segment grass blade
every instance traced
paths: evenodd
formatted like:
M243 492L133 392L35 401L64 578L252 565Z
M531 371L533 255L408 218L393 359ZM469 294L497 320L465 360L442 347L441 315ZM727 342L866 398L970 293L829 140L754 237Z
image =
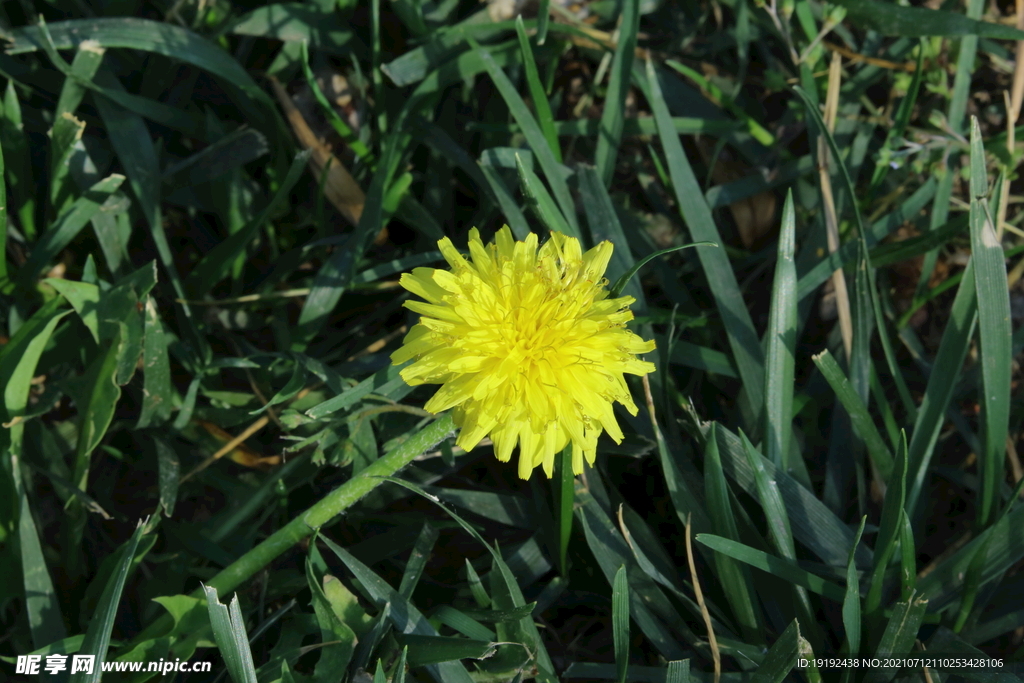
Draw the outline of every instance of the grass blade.
M445 506L436 498L410 482L389 477L388 481L399 485L421 496L434 503L457 522L467 532L488 549L503 585L503 591L511 604L507 608L522 607L526 602L512 572L497 550L485 542L474 527ZM538 679L544 681L557 681L553 665L531 616L522 618L516 625L519 635L530 641L524 645L535 647L534 653L535 661L538 668ZM495 598L495 606L501 608L501 606Z
M557 162L539 125L528 109L515 87L489 53L469 38L470 43L483 64L516 121L520 126L525 137L551 187L555 200L560 208L564 217L577 237L579 228L576 216L575 206L568 188L564 167Z
M232 599L229 607L222 604L214 587L203 586L206 595L210 621L219 652L224 659L227 670L234 683L256 683L256 674L244 621L240 609L237 594Z
M71 683L100 683L103 671L102 664L105 660L120 600L128 574L132 566L140 539L145 532L145 523L140 520L131 538L121 549L122 554L116 570L110 575L94 615L90 622L79 654L94 655L94 664L91 672L79 672L71 676Z
M716 423L712 423L705 447L704 470L705 492L712 531L717 535L738 543L740 538L732 507L728 486L722 466L718 445ZM759 642L763 637L764 625L756 608L753 585L749 570L724 553L716 556L715 565L723 590L735 616L748 642Z
M798 642L800 638L800 630L798 622L794 619L767 653L763 661L751 678L752 683L780 683L795 668L798 651Z
M835 393L837 398L849 416L855 433L862 439L868 448L868 452L883 481L888 481L893 468L893 457L885 443L865 405L829 351L826 349L821 353L811 358Z
M39 239L18 275L18 284L22 287L30 287L43 269L71 242L121 185L125 179L123 175L114 174L96 183L69 207L47 231Z
M601 118L595 154L595 165L605 187L610 186L614 173L616 160L623 129L625 101L631 82L637 39L640 0L623 0L621 17L618 29L618 37L609 75L609 80Z
M516 19L516 29L523 61L525 76L536 114L537 120L556 162L562 163L561 151L559 145L558 137L554 124L554 119L549 102L539 75L533 53L521 14L520 14ZM538 37L538 45L542 42Z
M845 651L849 654L854 655L860 652L861 632L861 600L857 569L853 552L851 552L846 571L846 591L843 599L842 618L845 634ZM855 539L855 548L861 539L867 519L865 515L861 520Z
M574 231L550 195L538 176L523 163L519 154L515 154L515 159L521 187L525 198L539 219L550 232L557 232L580 239L579 233Z
M796 559L795 544L786 508L780 495L777 483L770 479L764 463L769 462L756 451L745 434L741 430L740 435L749 464L753 470L757 494L768 524L770 540L781 556L795 563ZM798 614L808 625L809 634L815 636L813 640L820 643L820 639L814 629L814 612L805 588L797 583L795 587ZM783 471L776 468L776 473Z
M795 537L827 564L833 566L843 566L847 561L851 548L856 548L858 567L870 566L872 553L863 543L853 547L854 533L812 493L755 451L757 456L768 475L775 483L789 513ZM749 494L756 497L758 491L753 468L743 443L738 436L729 430L719 426L719 443L723 466L727 474ZM711 423L698 424L699 438L706 442Z
M893 470L887 481L887 487L880 520L880 526L875 547L874 564L870 585L865 604L865 612L874 620L882 607L881 598L886 569L898 543L903 526L904 505L906 496L907 450L905 433L901 433L901 439Z
M843 588L803 569L796 565L795 561L782 559L738 542L715 535L699 534L695 539L710 548L782 579L787 582L839 602L844 601L845 593Z
M764 358L762 349L727 255L723 249L697 251L717 307L726 328L731 349L746 393L753 409L754 425L759 424L764 392ZM679 208L693 239L721 244L722 240L705 199L673 126L667 106L664 101L652 61L647 61L647 76L651 94L649 104L653 110Z
M626 683L629 657L629 585L625 565L621 565L617 571L613 582L612 599L612 627L617 677L618 683Z
M913 646L928 605L928 599L917 598L902 602L897 602L876 650L876 656L883 657L897 658L908 653ZM870 669L864 679L865 683L888 683L896 675L898 668L879 667Z
M978 523L983 527L990 523L998 504L998 487L1003 478L1003 465L1009 422L1011 387L1011 342L1012 336L1009 295L1004 252L994 229L985 198L989 194L983 145L978 120L972 116L970 141L971 151L970 208L971 248L977 300L980 360L982 380L980 403L983 423L983 453L978 453L979 471L981 480Z
M932 366L943 370L931 372L915 421L908 450L908 485L906 508L913 517L928 474L928 467L956 385L960 376L977 320L977 298L974 283L974 267L972 259L964 270L964 274L948 316L946 326Z
M609 239L616 246L606 271L606 277L615 282L635 265L629 244L610 197L596 169L592 166L581 164L577 168L578 189L582 199L593 245ZM641 316L646 309L645 295L638 281L631 281L623 287L615 290L611 296L627 295L632 297L637 301L631 307L634 312Z
M228 273L236 259L270 219L290 197L290 193L306 168L310 152L305 151L297 153L288 172L277 191L257 217L239 230L229 236L204 255L202 259L189 274L185 282L185 288L194 298L201 298L206 294Z
M766 352L764 413L765 417L764 442L765 456L780 469L802 473L801 481L807 484L805 467L792 467L790 461L790 445L792 430L792 413L797 317L795 249L795 217L791 190L789 191L783 209L768 327L766 331Z

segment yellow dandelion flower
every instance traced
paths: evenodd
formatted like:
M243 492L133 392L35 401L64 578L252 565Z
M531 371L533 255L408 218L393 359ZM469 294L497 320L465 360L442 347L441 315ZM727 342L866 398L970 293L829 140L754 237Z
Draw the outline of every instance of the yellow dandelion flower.
M401 286L427 301L406 301L405 306L422 316L392 356L394 365L417 359L400 372L409 385L430 383L443 385L424 407L434 414L453 408L453 418L461 430L456 444L468 451L490 434L498 460L506 463L519 443L519 476L526 480L539 464L551 478L556 455L571 442L573 473L582 474L584 461L594 464L598 437L604 430L618 443L623 437L613 412L612 402L619 401L634 415L638 413L622 374L645 375L656 368L635 356L655 349L654 341L645 341L624 326L633 316L628 306L636 300L630 296L608 299L607 281L603 277L614 247L607 240L583 254L578 240L556 232L539 250L536 234L516 243L507 225L498 232L493 243L485 246L475 228L469 232L469 261L459 254L447 237L437 243L451 270L417 268L401 277Z

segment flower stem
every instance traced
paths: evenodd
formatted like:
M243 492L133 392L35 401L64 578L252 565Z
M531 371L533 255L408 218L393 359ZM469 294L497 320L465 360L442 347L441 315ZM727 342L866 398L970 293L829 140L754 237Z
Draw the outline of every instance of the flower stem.
M206 585L217 589L219 595L224 595L237 587L297 543L363 498L382 482L382 477L392 476L407 465L414 459L452 434L456 428L449 412L425 427L323 498L216 575ZM171 625L170 615L163 615L134 640L138 643L166 632ZM200 588L193 592L193 597L202 598L204 591Z

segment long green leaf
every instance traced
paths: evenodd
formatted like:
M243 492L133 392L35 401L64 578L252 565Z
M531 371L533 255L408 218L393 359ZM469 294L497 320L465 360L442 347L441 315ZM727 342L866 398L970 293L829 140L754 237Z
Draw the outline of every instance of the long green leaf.
M764 391L764 354L726 252L722 249L701 249L698 254L717 307L726 329L730 346L746 393L752 405L756 426L760 417ZM721 244L722 240L709 208L672 124L670 114L662 96L653 62L647 61L647 77L651 95L650 105L658 125L659 134L666 157L676 199L681 213L694 240Z
M862 400L853 389L849 381L829 351L825 349L822 353L811 358L833 390L849 416L854 430L867 446L869 455L884 481L888 480L893 468L893 457Z
M792 415L797 317L795 249L795 216L791 190L787 195L783 210L776 263L776 269L766 335L765 404L765 456L778 467L786 471L794 471L790 462L790 445L792 430ZM795 471L805 472L805 468L801 467Z
M540 127L514 86L490 54L470 39L476 54L482 61L486 69L513 116L522 129L527 141L536 157L552 190L555 200L560 208L563 216L575 234L579 236L579 228L574 204L566 181L564 167L557 162Z
M767 653L763 661L751 678L753 683L779 683L795 668L798 651L798 643L800 636L800 630L798 622L794 619Z
M907 450L905 433L901 433L900 444L891 475L888 479L874 555L875 561L864 610L873 619L882 607L881 598L886 569L898 543L903 525L904 506L906 495Z
M625 100L631 84L638 29L640 0L623 0L621 17L615 51L609 74L609 80L604 103L595 153L595 164L604 186L610 186L613 177L618 150L623 130Z
M705 446L704 469L705 491L708 512L712 529L716 535L739 543L740 537L732 507L729 491L719 452L716 423L712 423ZM715 565L725 595L748 642L760 641L763 637L764 626L759 612L756 607L753 585L749 570L724 553L716 557Z
M556 162L561 163L562 161L558 138L550 105L538 72L536 63L521 14L516 19L516 30L522 56L525 76L539 125L544 134Z
M116 569L109 577L95 613L90 622L79 653L95 656L92 672L79 672L71 676L71 683L97 683L101 680L103 672L102 664L105 661L120 600L128 574L133 565L137 548L145 530L144 522L139 521L131 538L121 549L121 559Z
M892 4L878 0L835 0L837 4L847 9L847 19L862 29L870 29L886 36L913 37L936 36L972 36L1008 40L1024 40L1024 31L999 24L975 20L953 12Z
M617 674L617 680L621 683L626 683L629 658L629 585L625 565L621 565L616 572L613 582L612 599L612 625L614 652Z
M697 541L716 551L776 576L795 586L799 586L839 602L844 601L845 593L843 588L802 569L793 561L780 558L723 537L707 534L700 534L696 536Z
M981 482L978 521L983 528L994 516L998 503L997 490L1003 476L1010 408L1012 373L1007 371L1012 361L1010 304L1004 253L995 231L985 198L989 192L984 151L978 119L972 116L970 143L971 148L970 215L972 258L974 265L974 285L976 289L980 343L980 360L982 380L979 400L983 422L983 453L978 453L979 471Z

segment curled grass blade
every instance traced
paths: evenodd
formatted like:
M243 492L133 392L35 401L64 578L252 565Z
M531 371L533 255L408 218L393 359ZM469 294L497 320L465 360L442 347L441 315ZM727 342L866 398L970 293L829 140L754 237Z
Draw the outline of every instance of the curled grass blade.
M657 251L643 258L637 262L618 279L610 288L610 296L615 297L619 296L632 277L644 266L651 261L660 256L673 252L688 248L705 246L718 248L718 244L713 242L696 242L668 248Z

